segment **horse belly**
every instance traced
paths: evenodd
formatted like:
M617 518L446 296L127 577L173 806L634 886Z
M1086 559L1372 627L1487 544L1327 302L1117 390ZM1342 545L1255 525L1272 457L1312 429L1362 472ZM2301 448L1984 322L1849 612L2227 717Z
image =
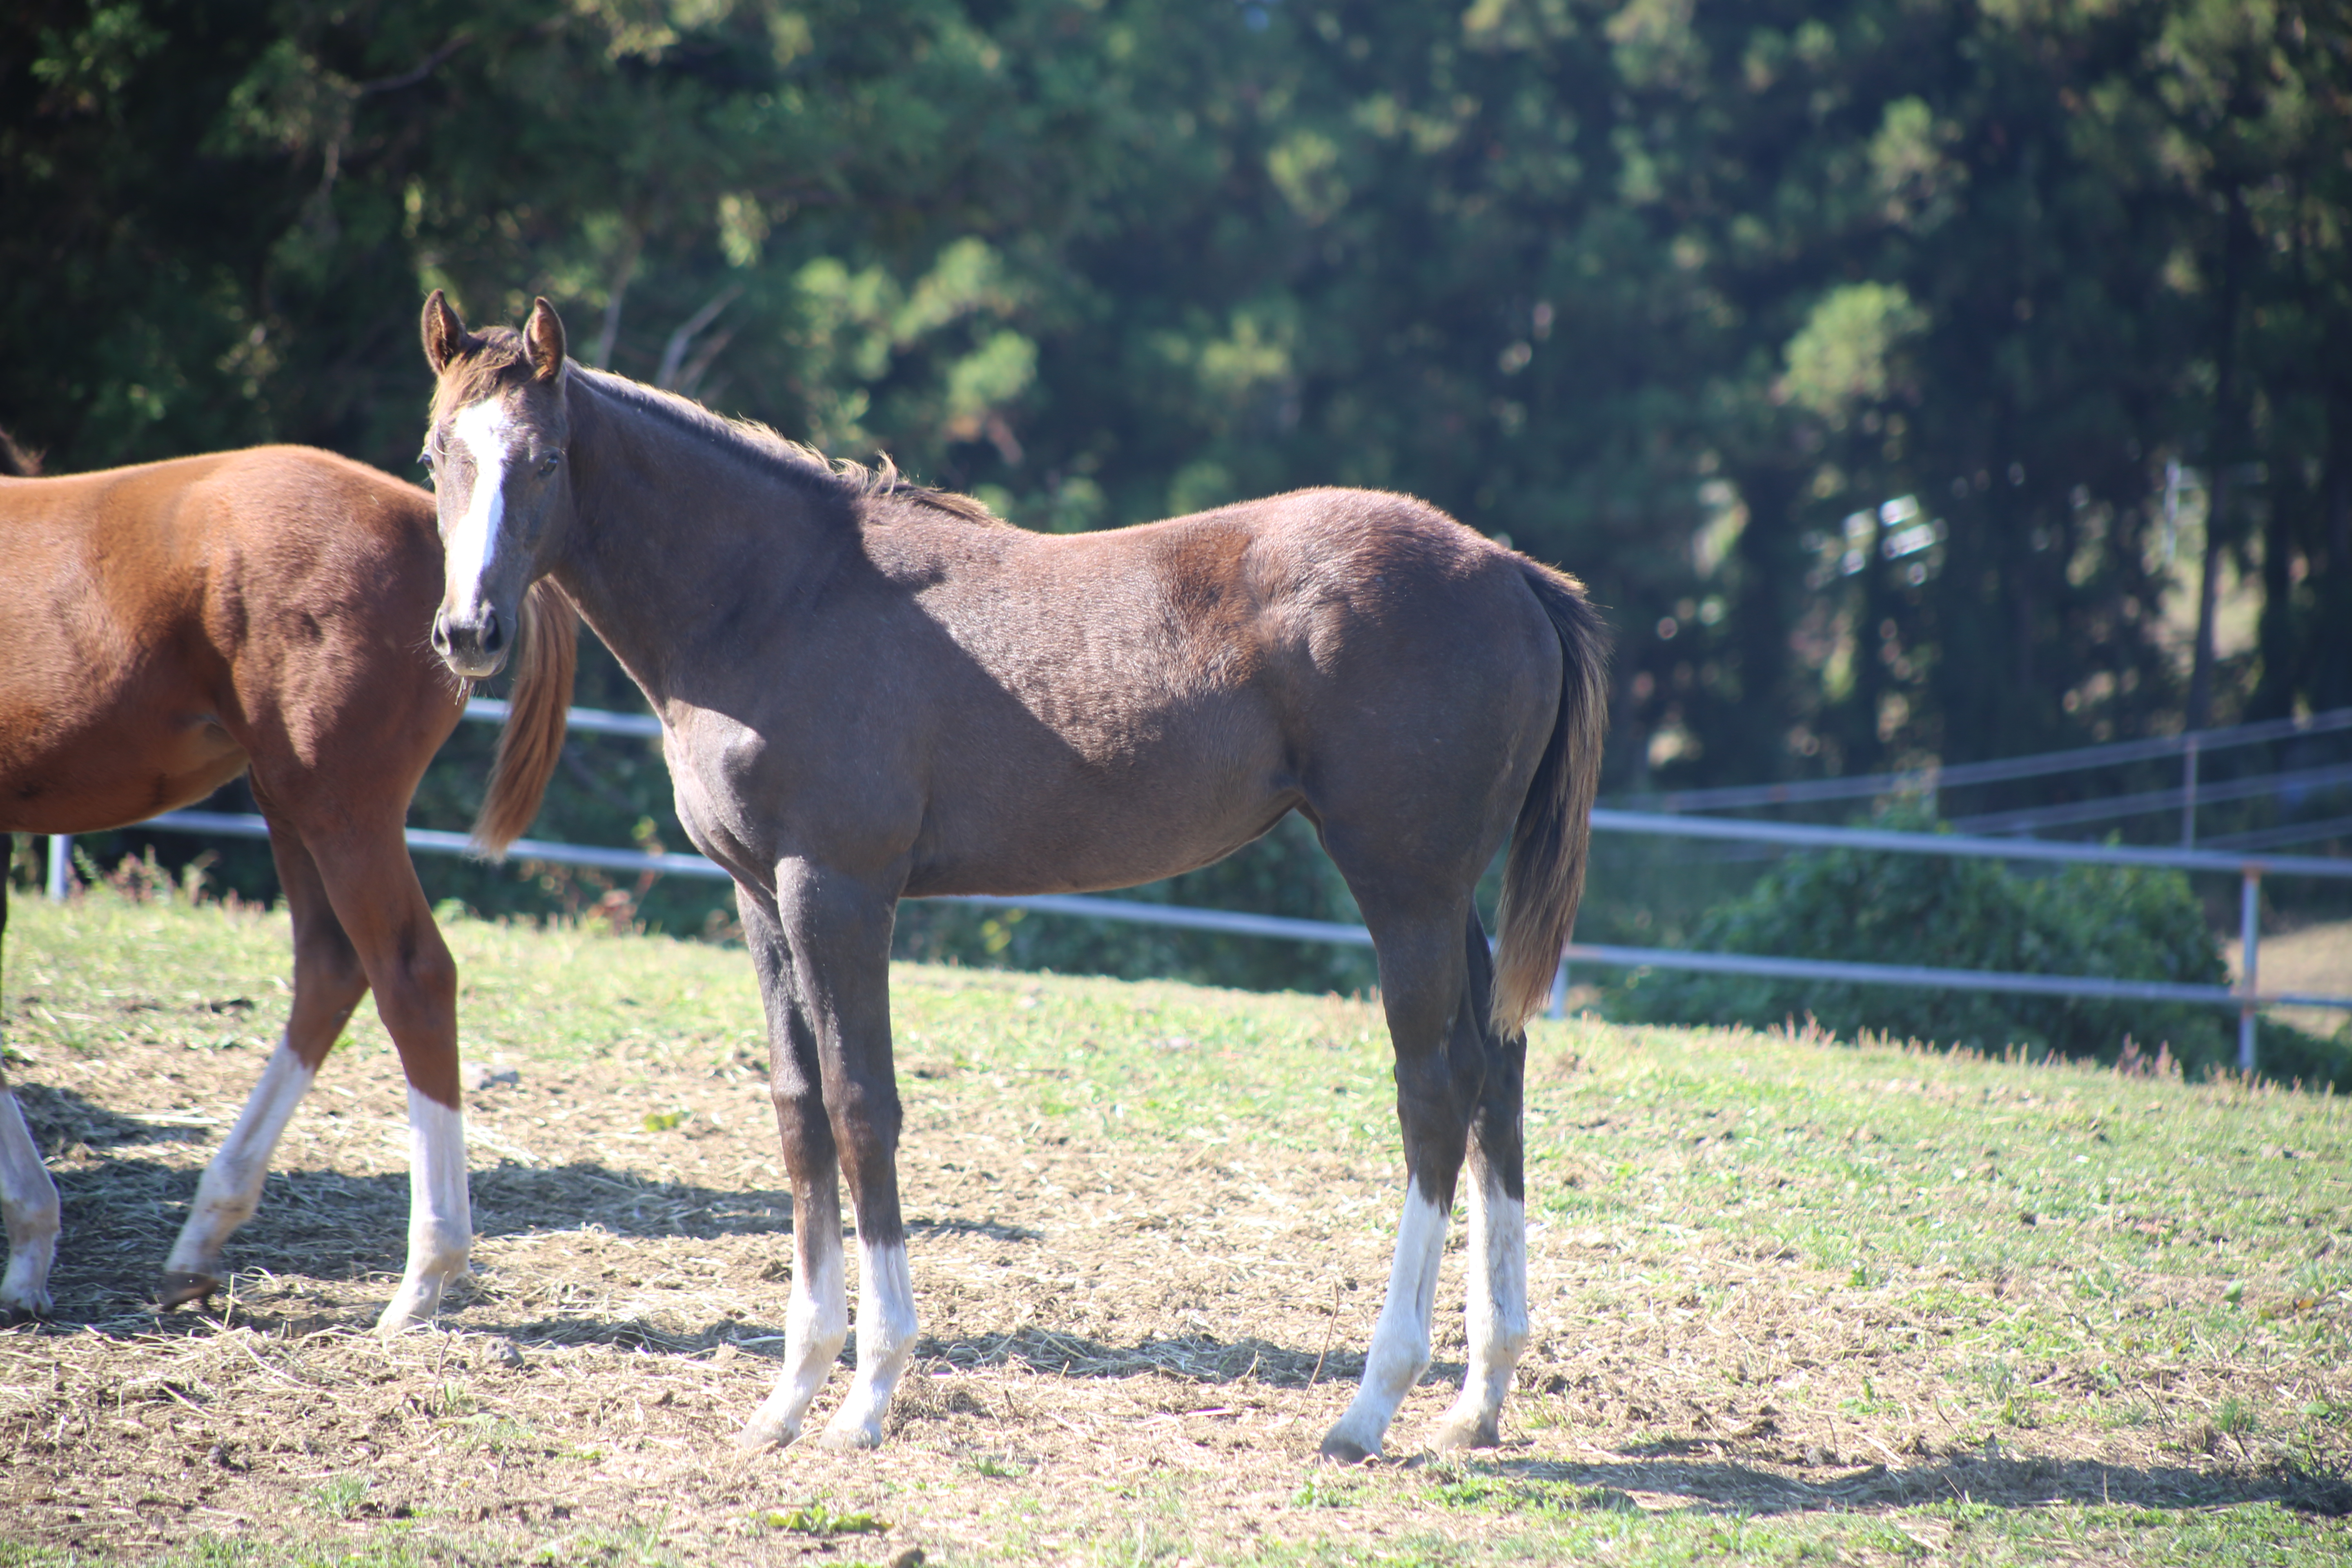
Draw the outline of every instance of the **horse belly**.
M1216 861L1262 835L1298 803L1297 791L1273 767L1204 768L1160 764L1073 773L1003 791L976 791L964 799L936 800L908 890L908 896L980 893L1004 895L1097 891L1158 880Z
M89 833L127 826L200 801L246 771L247 755L225 729L207 718L74 725L63 716L33 714L20 710L0 717L0 829L31 833Z

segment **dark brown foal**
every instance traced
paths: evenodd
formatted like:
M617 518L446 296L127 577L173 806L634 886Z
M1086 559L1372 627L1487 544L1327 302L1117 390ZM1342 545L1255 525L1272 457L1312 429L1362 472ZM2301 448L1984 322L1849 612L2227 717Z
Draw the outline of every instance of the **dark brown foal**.
M1470 1377L1435 1440L1489 1445L1526 1330L1520 1102L1525 1021L1541 1003L1575 916L1604 716L1603 633L1577 584L1405 497L1335 489L1302 492L1129 530L1055 538L1009 528L971 501L900 485L566 358L562 323L542 300L523 332L468 333L436 291L424 312L425 347L438 377L430 433L448 555L435 646L461 675L497 669L514 606L535 582L556 582L635 679L661 720L681 818L699 848L731 871L770 1024L775 1101L797 1207L786 1371L743 1435L752 1446L793 1440L848 1331L836 1173L845 1173L856 1213L861 1277L857 1376L824 1433L832 1445L873 1445L916 1330L894 1167L901 1114L891 1059L887 969L894 907L902 896L1105 889L1215 861L1297 810L1312 820L1362 908L1379 954L1409 1175L1395 1263L1360 1391L1324 1448L1347 1459L1375 1453L1405 1392L1425 1366L1438 1261L1461 1168L1471 1160ZM1508 844L1499 952L1494 967L1471 899L1480 872Z
M265 818L294 934L293 1002L285 1034L236 1124L206 1171L163 1276L166 1305L215 1291L224 1242L254 1211L277 1139L360 1000L372 988L409 1081L413 1204L406 1276L379 1322L387 1332L432 1315L446 1280L464 1270L470 1240L456 1018L456 970L425 902L403 837L406 808L423 771L462 714L463 689L425 646L443 584L433 499L410 484L324 451L280 446L53 479L0 479L0 832L79 835L123 826L193 803L245 772ZM572 683L575 623L551 587L528 610L544 627L529 643L478 838L499 849L527 827L560 750ZM0 1194L12 1242L0 1310L41 1310L57 1226L57 1201L15 1105L0 1085Z

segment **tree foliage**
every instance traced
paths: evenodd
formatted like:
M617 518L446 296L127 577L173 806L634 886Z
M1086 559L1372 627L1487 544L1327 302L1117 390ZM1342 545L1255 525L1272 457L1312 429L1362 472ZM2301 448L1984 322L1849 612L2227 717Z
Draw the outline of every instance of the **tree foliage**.
M971 489L1027 527L1101 528L1308 483L1412 491L1588 579L1621 630L1609 773L1613 788L1804 776L1934 755L1955 760L2352 701L2352 661L2327 631L2352 610L2352 23L2316 0L1474 1L1463 9L1358 0L1174 6L1090 0L29 0L0 23L0 419L69 469L273 438L316 442L399 469L415 453L425 382L410 325L425 289L447 287L474 320L513 319L541 292L564 310L582 355L856 457L881 447L926 480ZM2206 581L2246 583L2261 605L2256 637L2200 663L2194 632ZM2169 462L2200 477L2187 510L2164 505Z

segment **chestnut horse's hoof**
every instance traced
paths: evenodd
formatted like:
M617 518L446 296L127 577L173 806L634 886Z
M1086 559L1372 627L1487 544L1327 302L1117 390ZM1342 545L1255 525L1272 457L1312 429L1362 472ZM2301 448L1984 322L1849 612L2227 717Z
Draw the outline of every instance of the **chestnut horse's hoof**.
M1473 1417L1465 1419L1449 1419L1442 1422L1431 1436L1428 1446L1433 1453L1498 1447L1501 1442L1498 1421Z
M157 1299L159 1306L167 1310L193 1302L199 1302L219 1293L224 1284L216 1278L207 1273L180 1270L166 1270L163 1275Z
M1325 1437L1319 1447L1319 1456L1323 1458L1343 1466L1361 1465L1377 1457L1377 1451L1369 1451L1353 1439L1333 1432Z

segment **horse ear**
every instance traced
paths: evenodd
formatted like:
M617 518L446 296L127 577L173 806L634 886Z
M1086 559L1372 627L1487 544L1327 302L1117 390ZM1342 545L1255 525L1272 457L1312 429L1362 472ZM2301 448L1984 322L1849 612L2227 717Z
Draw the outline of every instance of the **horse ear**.
M545 298L537 298L524 331L524 345L534 369L535 377L541 382L552 382L562 373L566 353L565 332L557 312Z
M447 301L442 289L436 288L429 295L424 305L421 324L422 340L427 361L437 376L467 345L468 335L460 318Z

